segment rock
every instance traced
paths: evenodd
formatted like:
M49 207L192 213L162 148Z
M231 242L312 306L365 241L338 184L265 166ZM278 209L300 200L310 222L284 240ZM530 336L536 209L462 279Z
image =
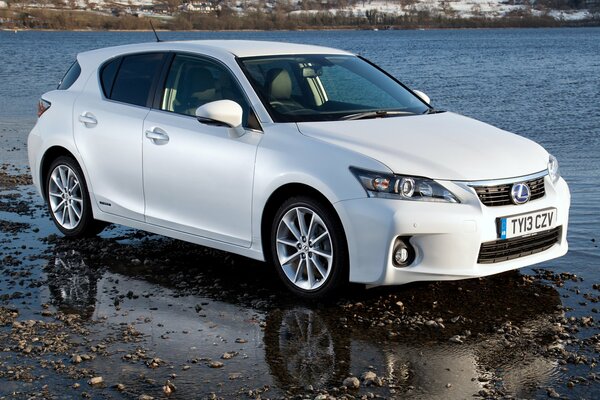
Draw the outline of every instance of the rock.
M560 398L560 394L553 388L549 388L548 387L547 392L548 397L553 398Z
M364 385L367 386L375 384L377 384L377 375L372 371L367 371L361 375L361 381L362 379Z
M313 399L316 400L327 400L328 398L328 396L324 394L320 394L318 395Z
M451 383L447 383L446 386L446 388L451 388L452 386L452 384Z
M217 361L210 361L208 365L211 368L221 368L225 365L221 362Z
M241 338L237 338L235 341L235 343L243 344L249 342L245 339Z
M463 340L461 336L459 335L454 335L448 340L453 343L462 344L463 342Z
M354 377L349 377L345 379L344 378L343 385L344 386L350 389L358 389L360 386L360 382L358 378Z
M147 366L152 369L158 368L163 362L160 358L154 358L147 362Z
M93 385L98 385L103 383L103 377L101 376L96 376L98 377L92 377L88 382L90 385L95 386Z
M71 361L72 363L77 364L81 363L83 361L81 356L76 354L72 356Z
M126 388L124 384L120 383L115 386L115 387L117 390L121 392L125 390Z
M188 365L184 365L182 368L183 371L186 371L190 369L191 367Z
M230 380L232 380L241 379L243 375L241 374L243 373L235 372L233 373L229 373L228 378Z
M226 352L220 357L225 360L226 360L230 359L234 357L239 353L235 352Z
M138 400L154 400L154 398L152 396L144 394L143 394L138 397Z
M165 384L163 387L163 392L166 396L170 396L176 389L175 385L169 380L168 379L165 383Z

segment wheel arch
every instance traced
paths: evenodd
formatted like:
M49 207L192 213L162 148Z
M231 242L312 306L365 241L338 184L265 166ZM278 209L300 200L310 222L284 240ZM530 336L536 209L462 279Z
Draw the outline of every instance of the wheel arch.
M294 182L285 184L277 188L269 197L264 206L260 226L262 251L266 262L270 264L273 262L269 242L271 234L271 229L272 221L278 209L285 200L295 196L307 196L319 201L328 208L339 224L344 241L347 247L348 243L344 227L341 219L331 201L322 193L313 187L303 183Z
M41 159L39 170L40 184L40 189L43 197L46 198L46 180L49 168L52 162L57 158L61 156L65 156L73 158L78 164L80 164L77 158L73 153L64 147L57 145L55 145L48 148L44 153Z

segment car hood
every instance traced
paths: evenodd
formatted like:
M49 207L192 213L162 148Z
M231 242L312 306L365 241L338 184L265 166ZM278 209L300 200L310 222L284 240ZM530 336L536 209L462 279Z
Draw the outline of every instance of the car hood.
M377 160L389 167L394 173L426 177L443 180L470 181L518 177L538 172L547 168L548 154L542 147L533 141L473 119L448 112L434 114L348 121L314 122L297 123L300 133L360 153Z

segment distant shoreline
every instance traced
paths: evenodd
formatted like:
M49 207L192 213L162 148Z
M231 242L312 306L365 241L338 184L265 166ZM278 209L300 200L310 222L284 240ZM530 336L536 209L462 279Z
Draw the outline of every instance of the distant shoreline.
M369 18L353 15L340 15L325 11L311 14L281 14L257 13L244 15L207 13L176 13L167 17L153 16L113 15L82 11L28 8L30 9L0 9L0 29L11 31L18 30L63 31L149 31L151 22L154 22L154 27L161 31L183 31L196 32L219 31L323 31L346 30L411 30L518 28L564 27L577 27L600 26L600 13L595 12L581 19L558 19L547 13L540 15L524 12L515 13L496 18L484 16L458 17L429 13L422 13L397 15L393 14L383 14L376 18Z
M427 27L419 28L413 27L386 29L374 29L350 27L345 26L337 27L309 28L287 29L186 29L156 29L156 32L188 32L192 33L196 32L200 33L207 32L308 32L331 31L409 31L468 30L481 30L504 29L552 29L575 28L595 28L600 27L600 21L596 24L574 25L540 26L505 26L457 27ZM83 32L88 32L92 33L103 32L152 32L152 29L80 29L59 29L37 28L0 28L0 31L7 32Z

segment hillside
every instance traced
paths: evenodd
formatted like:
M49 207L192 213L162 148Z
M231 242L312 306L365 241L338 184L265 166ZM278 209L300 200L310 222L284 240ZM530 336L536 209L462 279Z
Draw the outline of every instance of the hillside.
M154 18L157 26L164 29L294 29L339 27L365 29L393 29L414 28L531 26L600 25L600 0L330 0L155 0L32 0L28 1L12 0L0 0L0 28L9 29L37 28L58 29L148 29L147 18Z

